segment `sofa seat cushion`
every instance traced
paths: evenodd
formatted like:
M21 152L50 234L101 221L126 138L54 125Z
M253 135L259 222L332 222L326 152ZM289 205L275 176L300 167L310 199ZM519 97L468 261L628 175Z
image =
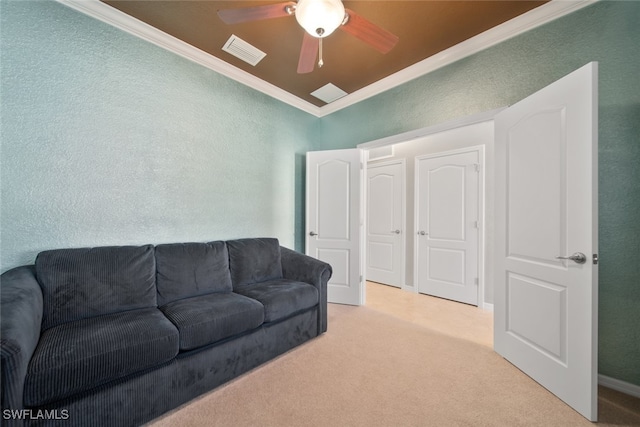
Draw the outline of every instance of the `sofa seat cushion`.
M231 292L225 293L216 293L175 301L165 305L160 308L166 316L177 328L179 332L180 351L186 351L207 345L218 341L253 329L261 325L264 321L264 308L260 302Z
M42 336L29 365L25 383L24 393L25 405L31 407L43 405L91 389L100 385L161 364L173 359L178 354L178 332L174 325L156 308L151 308L118 313L61 324L45 331Z
M264 307L265 313L265 322L273 322L287 317L301 311L312 307L318 304L319 295L317 289L313 286L306 283L285 279L280 279L247 285L236 288L235 292L261 302Z

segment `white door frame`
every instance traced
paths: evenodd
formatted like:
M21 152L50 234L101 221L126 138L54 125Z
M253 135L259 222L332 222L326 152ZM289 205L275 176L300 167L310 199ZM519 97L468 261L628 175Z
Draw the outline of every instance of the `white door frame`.
M408 232L406 222L406 159L402 158L382 162L372 163L366 167L364 182L365 181L363 193L365 197L368 196L369 186L369 168L389 166L400 164L402 168L401 175L402 184L401 205L401 216L402 220L401 233L401 281L400 285L401 289L406 289L406 233ZM363 235L366 246L368 243L368 222L369 209L368 200L366 200L364 212L365 224L366 226L363 230ZM367 258L364 258L365 262L363 271L366 273L367 267ZM365 252L367 256L369 255Z
M481 123L493 122L495 116L508 107L501 107L495 109L462 117L457 118L441 123L398 134L359 144L356 147L365 150L365 156L368 156L368 150L412 141L443 132ZM484 297L484 291L486 276L490 272L485 269L485 257L484 248L486 239L484 225L482 231L482 237L483 245L481 271L479 271L479 292L481 288L481 298L478 307L485 310L493 311L493 303L487 303ZM483 168L482 179L483 190L485 188L486 174ZM417 286L414 285L412 291L417 293ZM483 192L483 203L486 196ZM483 215L486 207L483 205ZM407 290L411 289L407 285Z
M495 109L459 118L438 124L399 134L386 137L357 145L357 147L366 150L412 141L423 137L454 129L484 122L493 121L496 115L508 107L502 107Z
M478 276L478 307L483 309L485 301L484 295L485 281L485 270L484 266L485 258L485 145L478 145L454 150L450 150L436 153L432 153L415 157L415 161L443 157L458 154L474 152L478 152L479 166L478 207ZM414 238L414 292L418 294L418 246L419 240ZM414 172L414 199L416 199L420 191L419 178L417 167ZM414 234L419 232L416 225L419 211L419 204L414 202L414 225L415 227Z

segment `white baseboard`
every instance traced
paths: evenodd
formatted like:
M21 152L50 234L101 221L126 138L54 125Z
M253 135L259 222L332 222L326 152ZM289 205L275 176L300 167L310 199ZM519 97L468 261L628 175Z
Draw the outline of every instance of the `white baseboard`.
M414 284L409 284L405 283L402 287L402 290L417 294L418 293L416 288L412 285Z
M494 311L494 305L490 303L483 302L480 307L481 308L484 310L492 312Z
M600 374L598 376L598 384L612 389L635 397L640 398L640 386L623 381Z

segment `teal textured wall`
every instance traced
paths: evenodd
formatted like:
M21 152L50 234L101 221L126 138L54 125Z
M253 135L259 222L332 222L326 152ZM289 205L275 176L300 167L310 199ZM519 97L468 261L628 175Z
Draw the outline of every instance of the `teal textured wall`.
M640 250L640 86L640 2L601 2L533 30L324 118L321 123L324 148L329 149L353 147L357 144L512 104L589 62L599 60L599 234L600 266L599 341L600 373L640 386Z
M196 64L57 3L37 1L1 1L1 154L2 158L1 251L2 270L33 261L38 252L47 248L194 241L255 236L276 236L287 246L303 248L294 235L303 236L303 156L311 147L318 119Z

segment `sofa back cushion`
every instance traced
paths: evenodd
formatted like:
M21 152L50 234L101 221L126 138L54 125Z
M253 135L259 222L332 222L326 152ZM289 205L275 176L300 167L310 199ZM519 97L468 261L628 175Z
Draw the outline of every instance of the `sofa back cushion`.
M224 242L202 243L166 244L156 246L158 305L160 306L176 300L217 292L232 292L231 276L229 270L228 251Z
M155 262L153 245L137 246L104 247L54 250L41 252L36 258L36 270L38 279L43 291L44 308L43 315L43 330L67 322L130 310L156 306Z
M251 238L227 241L227 245L229 252L229 261L232 281L234 288L247 284L282 278L281 253L278 239L272 238Z

